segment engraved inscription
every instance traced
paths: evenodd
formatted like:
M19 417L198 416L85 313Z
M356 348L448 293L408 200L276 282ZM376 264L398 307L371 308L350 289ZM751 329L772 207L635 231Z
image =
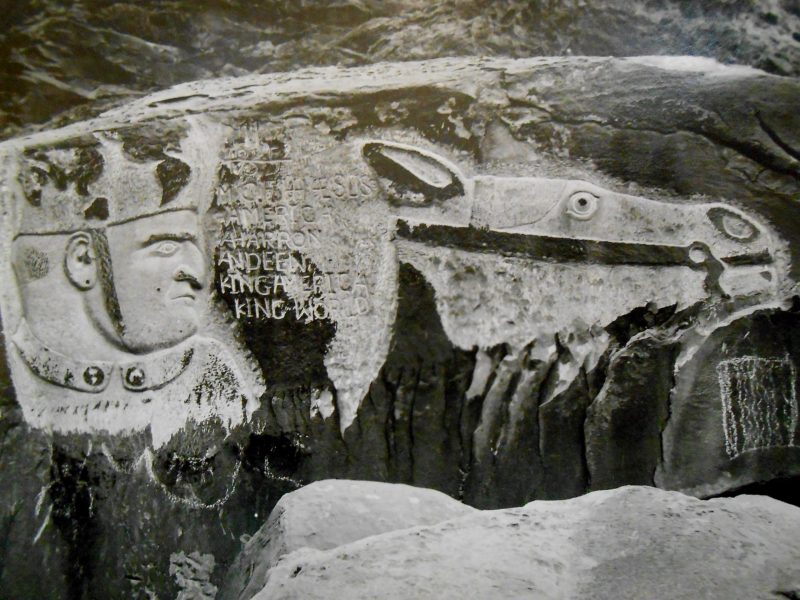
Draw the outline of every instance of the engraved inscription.
M722 403L722 419L726 451L730 457L734 458L748 451L791 446L798 423L798 406L795 387L797 377L795 368L790 358L770 359L751 356L746 356L721 361L717 367Z
M239 134L230 141L220 169L221 184L216 201L218 227L220 232L216 255L216 287L229 302L236 319L283 319L290 313L301 322L359 317L368 314L372 307L367 278L349 265L336 262L322 267L311 261L310 254L324 254L323 230L335 230L337 226L331 213L331 203L340 204L374 194L374 182L367 176L343 172L324 173L317 170L303 158L291 159L291 143L283 138L280 130L271 131L256 121L242 124Z

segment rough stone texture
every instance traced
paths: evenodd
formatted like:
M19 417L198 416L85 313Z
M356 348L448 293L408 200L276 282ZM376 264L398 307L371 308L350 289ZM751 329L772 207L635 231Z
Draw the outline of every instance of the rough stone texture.
M790 464L800 451L800 440L796 426L798 415L792 406L796 404L798 379L795 371L798 321L796 313L764 311L737 320L715 332L676 373L670 419L663 431L663 461L656 472L655 481L661 487L685 490L696 495L707 496L742 487L756 479L761 481L789 476L791 472ZM758 410L758 406L770 406L773 410ZM710 425L722 422L723 428ZM783 447L783 451L776 451L775 445Z
M653 54L686 54L713 57L723 62L751 65L775 74L797 75L800 68L800 11L795 0L740 1L612 0L603 2L502 0L487 4L473 0L430 3L418 0L340 0L266 1L256 6L240 0L190 2L184 0L134 2L107 0L82 0L65 4L51 0L31 3L5 2L3 7L0 93L2 97L2 130L7 134L54 117L60 122L80 118L140 93L195 79L291 70L310 65L352 66L384 61L436 58L442 56L506 56L515 57L573 55L622 56Z
M327 480L313 483L282 497L271 513L268 521L246 544L229 571L227 579L220 592L222 598L248 600L260 592L266 583L269 571L285 555L303 548L327 550L382 533L422 525L431 525L470 514L475 510L437 491L395 484L346 480Z
M185 84L72 125L3 143L2 317L6 331L2 413L2 565L0 586L10 598L173 597L220 588L245 536L255 534L283 493L324 478L370 479L431 487L478 508L506 507L632 483L653 484L705 496L726 493L751 484L799 477L795 325L800 176L796 79L698 58L453 59L343 69L331 68ZM126 218L115 204L136 194L155 212L195 198L201 214L207 315L187 375L141 394L123 385L117 363L108 368L116 384L92 403L74 389L75 377L43 384L41 375L60 373L56 361L27 364L16 341L22 317L40 299L38 316L53 323L49 345L76 343L67 329L83 311L83 278L65 282L64 240L31 212L59 209L68 225ZM232 279L249 265L223 255L231 230L252 228L254 197L268 215L271 243L308 286L274 285L279 315L241 307L260 294L233 290ZM594 222L560 196L567 179L609 209ZM123 356L165 375L191 361L167 347L168 362L144 353ZM742 235L724 237L710 215L721 209ZM265 277L277 270L273 246L251 273ZM28 248L11 242L22 225L35 229ZM84 414L60 404L78 398ZM290 200L311 210L288 214ZM760 389L745 384L751 366ZM762 412L774 426L760 426Z
M611 357L606 381L587 412L584 428L586 439L586 458L591 476L591 490L613 488L621 479L633 484L652 484L654 471L662 459L660 434L669 416L669 396L672 386L672 372L675 350L675 346L648 336L635 340Z
M287 555L270 571L267 586L254 598L261 600L300 598L442 598L613 599L661 598L666 599L728 598L741 600L795 598L800 590L800 509L766 497L750 496L702 501L676 493L634 486L593 493L572 500L553 502L535 501L520 508L482 512L431 526L424 526L378 535L325 551L303 549Z

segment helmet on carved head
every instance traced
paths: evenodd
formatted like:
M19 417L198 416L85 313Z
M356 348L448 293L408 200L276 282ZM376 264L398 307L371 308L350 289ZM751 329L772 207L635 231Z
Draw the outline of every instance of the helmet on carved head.
M204 212L212 199L220 138L219 130L198 119L139 125L90 134L48 147L30 148L20 155L18 177L20 186L15 215L15 271L21 285L48 273L41 264L55 265L60 257L53 254L57 250L63 255L64 272L72 287L83 293L84 306L93 324L107 339L129 351L145 352L177 343L196 332L203 307L207 275L198 216Z
M214 170L218 136L208 125L196 119L154 124L144 124L85 135L53 146L26 149L21 157L18 178L25 201L19 204L17 235L67 233L89 228L106 227L143 217L178 210L202 210L207 207L215 175Z

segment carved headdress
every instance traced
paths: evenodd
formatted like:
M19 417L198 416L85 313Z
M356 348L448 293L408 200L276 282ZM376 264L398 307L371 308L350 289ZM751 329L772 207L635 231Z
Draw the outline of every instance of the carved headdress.
M203 210L210 201L215 178L215 168L221 135L206 123L194 119L157 125L148 124L85 135L53 146L27 149L20 158L18 178L23 198L18 203L16 235L68 233L83 229L104 227L151 215L185 209Z

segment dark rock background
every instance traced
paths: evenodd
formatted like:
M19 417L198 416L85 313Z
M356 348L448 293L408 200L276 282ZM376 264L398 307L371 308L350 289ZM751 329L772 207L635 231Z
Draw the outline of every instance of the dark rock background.
M181 0L125 2L106 0L58 2L51 0L3 0L0 6L0 134L6 137L50 123L63 123L87 117L136 96L181 82L214 77L286 71L312 65L354 66L382 61L415 60L446 56L504 56L513 57L575 55L619 56L684 54L713 57L722 62L750 65L781 76L800 74L800 1L792 0L618 0L595 2L584 0L449 0L433 3L422 0Z

